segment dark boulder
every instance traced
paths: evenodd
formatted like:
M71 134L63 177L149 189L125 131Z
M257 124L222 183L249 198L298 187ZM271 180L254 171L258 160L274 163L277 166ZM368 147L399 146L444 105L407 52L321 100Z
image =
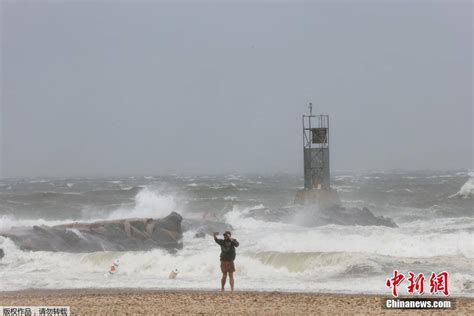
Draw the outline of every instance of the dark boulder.
M127 219L104 221L89 223L74 223L63 225L52 226L14 227L7 231L0 232L1 236L8 237L19 247L24 250L43 251L80 252L109 251L149 250L155 248L162 248L171 251L175 251L182 248L182 233L181 226L182 218L180 214L174 212L161 219L144 218L140 219Z
M245 216L266 221L292 223L303 226L309 227L313 227L331 224L344 225L376 226L399 227L392 219L387 217L374 215L368 208L345 208L339 205L334 205L326 207L321 207L310 205L295 205L289 207L274 209L262 208L249 211Z

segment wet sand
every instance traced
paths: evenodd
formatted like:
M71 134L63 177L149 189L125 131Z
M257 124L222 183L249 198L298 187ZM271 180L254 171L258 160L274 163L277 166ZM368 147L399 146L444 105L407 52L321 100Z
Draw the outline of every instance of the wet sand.
M72 315L150 315L189 314L212 315L218 314L263 315L330 315L334 314L383 315L474 315L474 298L452 298L455 302L455 310L388 310L383 308L383 302L390 296L327 294L270 292L226 292L222 293L218 291L176 291L117 289L110 290L96 289L72 289L70 290L29 290L0 293L0 306L12 306L65 305L70 306Z

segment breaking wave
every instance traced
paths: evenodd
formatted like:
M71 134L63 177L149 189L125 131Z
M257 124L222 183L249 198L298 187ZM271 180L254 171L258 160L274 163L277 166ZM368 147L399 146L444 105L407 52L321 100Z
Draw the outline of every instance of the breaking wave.
M474 173L469 173L470 177L466 182L460 189L458 192L450 196L450 198L454 198L455 197L467 199L468 198L473 198L474 196Z
M159 218L164 217L173 211L182 212L177 205L175 195L162 193L157 189L153 189L148 187L144 187L139 190L135 196L132 205L123 205L110 212L102 210L90 209L83 209L82 214L82 219L67 219L55 220L39 218L40 219L20 219L13 215L0 215L0 230L6 230L12 227L30 227L35 225L39 226L41 225L52 226L66 224L73 222L92 222L102 220L110 220L132 218ZM54 193L55 196L61 193Z
M0 270L0 278L9 281L0 283L0 291L30 288L123 288L130 287L170 289L216 289L220 276L218 255L220 250L211 238L201 239L193 239L193 232L189 232L184 235L186 247L176 255L160 250L129 252L60 253L20 251L9 239L0 238L0 247L5 248L5 255L0 265L14 268ZM448 257L414 258L399 258L375 254L338 252L290 252L268 251L238 251L236 263L238 288L244 290L322 291L335 293L348 291L370 293L386 293L384 281L395 267L401 270L414 269L419 272L430 273L429 269L440 270L448 262L456 262L456 273L451 275L451 292L455 295L472 295L470 288L474 282L474 278L469 274L470 260L461 256ZM110 265L116 259L120 259L121 264L116 275L109 277L106 273ZM172 269L179 269L178 279L172 280L166 278ZM241 244L246 242L244 238L239 238ZM363 281L364 286L353 285Z
M134 199L134 205L133 209L127 208L120 208L110 213L107 219L141 218L160 218L165 216L174 211L179 211L177 205L174 194L163 194L158 191L145 186L143 189L138 192Z
M468 218L459 218L435 219L402 224L399 228L393 228L382 226L346 226L333 224L310 228L290 224L274 222L267 222L244 216L252 209L263 207L258 205L252 208L241 208L235 205L232 211L225 214L226 222L230 224L243 235L246 247L250 251L303 252L313 252L317 253L330 252L364 253L407 258L413 257L424 258L436 256L459 256L474 258L474 243L466 242L473 239L474 223ZM457 228L447 231L443 231L447 226Z

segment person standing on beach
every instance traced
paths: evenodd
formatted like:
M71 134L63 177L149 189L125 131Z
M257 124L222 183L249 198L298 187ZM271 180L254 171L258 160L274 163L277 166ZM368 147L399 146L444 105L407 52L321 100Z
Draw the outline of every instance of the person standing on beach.
M220 259L221 263L222 278L221 279L221 291L223 291L226 283L227 273L229 276L231 291L235 290L234 289L234 279L233 274L235 271L234 261L236 256L235 247L239 247L239 242L235 239L231 239L231 233L227 230L223 235L225 239L218 239L217 237L218 233L214 233L214 239L216 243L220 245L221 249Z

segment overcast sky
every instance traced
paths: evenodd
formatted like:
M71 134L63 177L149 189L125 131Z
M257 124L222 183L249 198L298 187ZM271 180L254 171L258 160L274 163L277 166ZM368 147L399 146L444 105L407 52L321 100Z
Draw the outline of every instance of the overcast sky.
M317 111L331 115L331 170L472 168L473 151L472 54L472 5L469 1L317 2L253 2L239 3L195 2L181 3L115 1L56 1L37 3L1 1L1 105L2 177L45 176L75 176L227 172L302 172L301 114L307 111L307 102L317 104Z

